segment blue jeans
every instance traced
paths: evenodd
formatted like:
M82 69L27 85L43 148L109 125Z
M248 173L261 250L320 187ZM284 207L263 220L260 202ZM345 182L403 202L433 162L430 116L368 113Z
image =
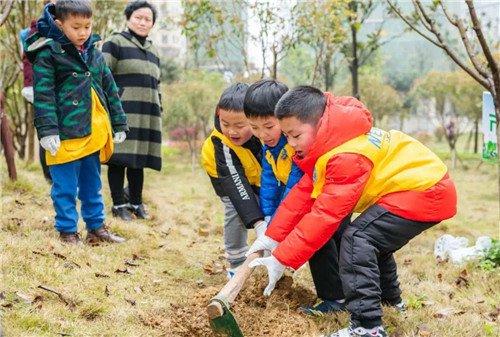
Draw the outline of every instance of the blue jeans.
M99 153L97 153L87 156L78 160L63 164L49 166L50 173L53 181L51 195L56 213L55 222L55 227L57 231L67 233L76 233L79 216L76 207L76 199L77 195L81 202L81 214L86 224L87 230L93 230L101 227L104 222L104 204L101 192L102 185L100 174L101 167L99 159Z

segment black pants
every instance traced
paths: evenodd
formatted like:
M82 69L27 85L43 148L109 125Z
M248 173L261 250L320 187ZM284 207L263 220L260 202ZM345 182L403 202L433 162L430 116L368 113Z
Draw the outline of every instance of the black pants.
M396 263L393 256L393 252L397 251L417 235L436 224L436 222L431 223L408 220L395 215L378 205L374 205L369 208L358 217L352 223L343 233L339 264L342 283L347 303L347 308L351 315L351 321L355 324L367 328L371 328L382 324L382 316L381 301L394 303L401 300L401 292L398 279Z
M46 153L45 149L42 148L44 147L39 146L39 156L40 162L43 172L43 174L46 180L50 183L52 183L52 180L49 169L46 163L46 156L45 158Z
M350 224L350 215L343 220L338 229L329 241L310 258L309 264L313 280L316 290L318 298L325 300L337 300L345 298L339 273L339 255L341 244L341 239L344 231Z
M112 201L115 206L125 204L124 187L125 171L126 171L129 188L129 202L134 205L138 205L142 204L142 194L144 179L144 169L135 169L122 166L113 165L109 164L108 167L108 180L111 192Z

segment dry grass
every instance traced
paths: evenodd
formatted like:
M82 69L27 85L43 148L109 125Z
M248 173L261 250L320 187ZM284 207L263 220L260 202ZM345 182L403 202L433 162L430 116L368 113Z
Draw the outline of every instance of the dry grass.
M203 309L206 300L224 284L226 275L218 270L211 276L205 269L212 265L219 270L222 259L222 209L205 175L200 169L191 170L183 159L167 152L163 173L147 171L145 192L147 205L154 216L153 220L124 223L108 217L110 228L128 238L127 244L94 246L68 247L59 242L52 224L54 213L46 184L37 166L19 163L19 180L15 183L5 181L5 166L0 166L3 178L1 203L2 227L0 232L2 245L1 258L3 276L0 288L0 311L6 336L204 336L208 334ZM418 237L398 253L400 281L410 309L402 316L387 308L384 319L392 336L495 336L499 333L497 320L500 300L500 277L498 270L486 273L474 265L460 266L436 263L432 257L433 243L444 232L468 237L472 241L479 235L499 236L498 195L494 168L485 164L473 169L451 172L458 186L460 204L457 216ZM334 316L318 319L303 317L295 311L296 305L284 298L271 297L269 304L258 297L264 281L256 278L235 309L246 336L297 336L312 335L327 328L336 328L346 323L347 315ZM296 286L284 295L294 297L311 294L312 284L307 267L294 275ZM61 297L39 288L40 284L61 293ZM467 283L455 284L462 270ZM110 205L109 192L105 186L106 205Z

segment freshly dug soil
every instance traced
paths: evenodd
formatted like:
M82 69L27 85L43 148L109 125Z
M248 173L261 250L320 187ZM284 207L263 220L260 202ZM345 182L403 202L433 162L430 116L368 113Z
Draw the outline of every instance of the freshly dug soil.
M245 337L276 336L313 336L331 326L331 322L306 316L298 311L299 307L311 304L315 301L316 295L310 290L298 285L294 285L292 276L284 276L278 283L270 297L263 296L263 290L267 284L267 276L256 272L247 282L244 289L240 293L231 309ZM169 336L189 337L200 336L216 336L211 330L206 310L206 306L210 300L221 288L208 287L198 291L187 305L181 306L172 306L173 312L171 319L171 329Z

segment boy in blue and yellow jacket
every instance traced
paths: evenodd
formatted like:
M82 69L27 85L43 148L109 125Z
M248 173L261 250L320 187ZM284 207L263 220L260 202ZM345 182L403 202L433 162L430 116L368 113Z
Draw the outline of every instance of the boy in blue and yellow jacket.
M262 163L260 206L267 222L269 222L281 202L292 187L299 181L303 174L301 170L293 163L292 158L295 152L288 144L285 136L283 135L277 119L274 116L274 107L281 96L288 91L288 87L284 84L277 81L264 79L252 84L246 92L244 104L244 112L249 121L253 134L263 143L261 165Z
M262 167L260 197L260 206L267 224L268 224L279 206L289 192L302 177L303 173L291 158L296 154L283 134L278 120L274 114L275 106L279 100L288 90L286 85L275 80L265 79L254 83L249 87L245 96L244 107L245 114L248 119L254 135L260 139L263 144ZM338 250L340 246L340 235L336 235L321 248L309 261L311 272L319 300L319 303L312 307L301 308L307 314L321 314L345 309L344 298L338 270ZM350 217L346 217L341 226L343 229L350 221Z

